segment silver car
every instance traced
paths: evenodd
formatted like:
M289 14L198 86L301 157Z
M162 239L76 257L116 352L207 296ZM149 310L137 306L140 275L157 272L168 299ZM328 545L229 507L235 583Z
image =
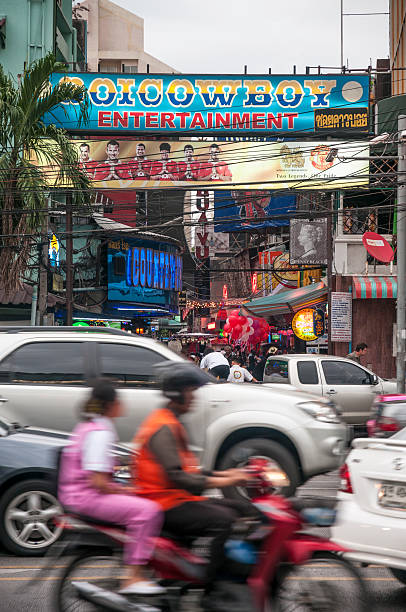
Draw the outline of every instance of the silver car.
M121 441L129 442L144 419L151 411L163 405L164 401L157 384L155 366L163 362L183 359L162 344L141 336L133 336L118 330L95 328L4 328L0 329L0 413L11 420L40 427L71 431L77 421L80 406L87 395L91 379L100 376L111 378L117 383L127 414L116 421ZM197 391L194 410L184 418L195 449L206 469L226 468L241 464L243 452L268 459L269 466L285 493L292 494L298 486L310 477L336 468L340 463L347 437L346 428L329 402L296 390L247 384L241 385L214 382Z

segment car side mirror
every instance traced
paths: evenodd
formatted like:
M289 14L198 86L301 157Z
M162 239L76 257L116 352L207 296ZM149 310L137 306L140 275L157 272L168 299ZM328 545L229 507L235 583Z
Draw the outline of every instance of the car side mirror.
M379 384L379 379L377 375L376 374L372 374L371 377L371 384L375 386Z

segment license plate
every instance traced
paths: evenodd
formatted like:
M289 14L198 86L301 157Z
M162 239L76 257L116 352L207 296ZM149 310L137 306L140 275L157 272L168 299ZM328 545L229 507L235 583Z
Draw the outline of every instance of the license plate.
M393 483L395 484L384 483L380 485L378 493L378 502L381 506L388 507L398 508L402 509L406 509L406 485Z

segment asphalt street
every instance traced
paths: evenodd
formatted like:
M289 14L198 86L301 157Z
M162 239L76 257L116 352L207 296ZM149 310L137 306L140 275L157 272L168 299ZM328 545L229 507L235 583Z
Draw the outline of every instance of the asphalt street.
M44 575L38 575L44 563L42 559L20 558L9 555L0 550L0 612L14 611L19 612L53 612L55 608L53 601L53 595L58 575L63 570L64 561L59 562ZM406 586L402 586L385 568L378 566L371 566L361 571L371 593L374 604L373 612L404 612L406 605ZM339 482L338 473L332 473L312 479L298 491L300 496L316 495L326 497L335 497ZM339 575L339 569L330 571L332 578ZM348 606L345 610L341 607L338 612L347 612ZM192 612L192 606L188 612Z

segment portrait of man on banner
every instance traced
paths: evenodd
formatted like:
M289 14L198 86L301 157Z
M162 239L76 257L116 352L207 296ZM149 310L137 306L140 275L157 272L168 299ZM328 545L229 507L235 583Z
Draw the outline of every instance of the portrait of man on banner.
M327 219L292 219L290 222L290 262L293 264L316 264L327 265Z

